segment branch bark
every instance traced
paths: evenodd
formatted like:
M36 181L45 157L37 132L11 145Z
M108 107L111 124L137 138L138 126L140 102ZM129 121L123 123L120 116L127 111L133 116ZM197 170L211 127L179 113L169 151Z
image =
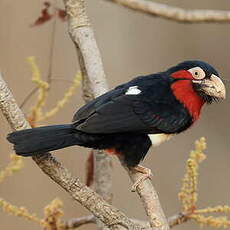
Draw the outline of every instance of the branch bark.
M88 215L90 216L85 216L77 218L74 218L67 221L63 224L64 229L67 230L77 228L83 225L92 223L96 223L96 220L94 216L92 215ZM175 226L186 222L190 219L189 218L186 214L180 213L178 214L176 214L168 218L168 221L170 228L176 227ZM150 223L145 221L134 219L131 220L135 223L136 223L144 228L150 229Z
M90 21L86 13L85 4L84 0L64 0L66 10L68 17L69 29L69 33L71 38L75 45L83 78L83 97L86 103L87 102L98 96L99 96L108 91L108 87L105 76L103 65L101 58L100 52L97 46L93 31L90 25ZM112 199L112 161L110 157L101 151L93 150L94 158L94 184L96 192L102 196L105 200L111 203ZM98 221L98 229L102 229L105 227Z
M156 191L151 182L150 179L146 179L145 181L138 186L137 187L137 192L140 197L140 198L145 209L146 213L149 218L149 223L151 228L156 228L162 230L168 230L169 226L166 218L163 211ZM130 170L127 167L126 169L133 183L143 176L142 173L140 173L136 171Z
M63 229L67 230L77 228L83 225L92 223L96 223L96 218L92 215L88 215L90 216L85 216L72 219L71 219L67 221L63 224Z
M170 6L166 4L158 3L153 1L145 0L106 0L108 1L116 3L133 10L148 14L154 16L160 17L166 19L183 23L209 23L213 22L220 23L225 23L230 22L230 11L224 10L204 10L194 9L196 10L189 9L185 9L177 7Z
M171 229L172 228L177 225L187 222L190 218L189 219L189 215L187 215L184 213L180 213L175 215L174 215L168 218L168 222Z

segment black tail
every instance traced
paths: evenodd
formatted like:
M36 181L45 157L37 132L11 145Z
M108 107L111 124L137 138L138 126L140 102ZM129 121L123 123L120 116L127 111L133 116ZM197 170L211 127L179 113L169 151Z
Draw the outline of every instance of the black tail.
M15 151L19 155L26 156L30 156L54 150L63 148L74 145L80 144L76 134L79 132L69 124L65 125L58 125L41 127L30 129L23 130L14 132L9 134L7 138L9 142L13 143Z

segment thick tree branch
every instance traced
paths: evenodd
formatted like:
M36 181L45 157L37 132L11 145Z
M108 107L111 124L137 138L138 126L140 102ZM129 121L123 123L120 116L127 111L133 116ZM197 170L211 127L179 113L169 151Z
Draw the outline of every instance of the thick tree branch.
M83 71L88 77L90 88L93 93L91 94L95 97L99 96L104 93L108 90L108 86L106 82L105 75L100 53L98 48L94 37L94 33L90 25L90 23L85 10L85 4L84 0L64 0L65 5L67 14L69 18L69 32L72 39L80 54L80 64Z
M137 187L137 192L140 197L141 200L145 209L146 213L149 218L149 222L151 227L163 230L168 230L169 226L167 220L161 207L161 206L157 193L150 180L151 179L146 179L145 181L138 186ZM136 171L130 170L126 168L131 179L134 182L139 181L137 180L143 176L143 174Z
M83 225L92 223L96 223L96 218L92 215L88 215L90 216L85 216L77 218L74 218L67 221L63 224L64 229L69 230L67 229L72 229L77 228ZM168 218L168 223L170 227L171 228L172 228L177 225L187 222L189 219L189 217L182 213L179 213ZM134 219L131 220L135 223L136 223L144 228L150 229L150 223L145 221Z
M69 28L69 33L75 45L83 78L83 97L86 102L104 93L109 89L106 82L104 70L101 58L101 56L94 37L94 33L90 25L89 19L86 13L85 4L84 0L64 0L66 11L68 16ZM102 196L106 201L111 202L112 200L112 171L112 162L110 157L101 151L93 150L94 158L94 184L96 192ZM103 225L98 221L98 229L103 229Z
M138 11L154 16L156 16L170 20L179 22L184 23L199 23L212 22L223 23L230 22L230 11L224 10L204 10L194 9L196 10L189 9L185 9L177 7L170 6L166 4L163 4L152 1L146 0L106 0L108 1L120 4L121 5L133 10Z

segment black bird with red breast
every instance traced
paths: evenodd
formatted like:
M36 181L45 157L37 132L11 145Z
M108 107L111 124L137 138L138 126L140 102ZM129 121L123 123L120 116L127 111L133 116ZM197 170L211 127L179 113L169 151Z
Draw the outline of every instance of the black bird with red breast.
M17 154L23 156L31 156L66 147L76 145L97 149L104 149L119 155L127 167L136 167L145 156L152 145L157 146L172 136L188 129L199 118L202 106L207 103L209 104L220 99L224 99L226 94L225 87L218 73L212 66L207 63L202 61L193 60L183 62L162 72L145 76L140 76L124 84L120 85L108 92L96 98L79 109L75 114L71 124L57 125L41 127L13 132L8 135L7 140L14 144L14 148Z

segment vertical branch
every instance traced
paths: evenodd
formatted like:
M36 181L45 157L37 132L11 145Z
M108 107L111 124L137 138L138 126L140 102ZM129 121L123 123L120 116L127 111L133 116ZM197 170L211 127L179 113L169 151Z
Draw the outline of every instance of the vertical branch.
M102 151L98 150L93 150L95 166L93 167L95 168L94 173L94 180L95 188L96 192L102 196L105 200L111 203L112 201L112 162L111 158ZM82 54L78 46L76 46L78 52L77 52L81 68L82 74L83 79L82 84L83 99L84 99L86 103L93 99L95 97L97 97L93 94L93 90L90 88L95 86L91 86L90 81L87 74L86 68L84 64L84 60L82 56Z
M106 92L108 89L103 66L100 53L98 48L94 37L94 33L90 25L89 19L86 13L85 4L84 0L64 0L66 11L68 16L69 28L69 33L75 45L77 52L79 60L80 67L82 72L83 80L83 97L86 102ZM96 192L102 196L106 200L111 203L112 199L112 177L111 179L112 162L110 157L101 151L94 150L94 162L95 167L94 174L94 180L95 188ZM103 225L98 222L97 224L99 229L103 229Z
M100 53L95 40L94 33L90 25L89 19L86 14L85 4L84 0L64 0L65 5L68 17L69 17L69 32L72 39L76 47L78 52L80 52L81 59L80 61L81 67L85 73L89 80L90 89L92 90L92 95L95 97L99 96L107 91L108 89L103 66Z
M83 96L86 102L104 93L109 89L106 82L104 70L99 50L97 46L96 41L94 37L94 33L90 25L89 20L86 14L84 0L64 0L66 8L67 14L69 17L69 32L72 39L76 47L80 65L83 77ZM112 184L111 183L111 161L110 157L100 151L94 151L96 161L95 162L95 181L96 191L101 195L108 201L111 201L112 196L111 191ZM100 156L96 155L100 154Z

